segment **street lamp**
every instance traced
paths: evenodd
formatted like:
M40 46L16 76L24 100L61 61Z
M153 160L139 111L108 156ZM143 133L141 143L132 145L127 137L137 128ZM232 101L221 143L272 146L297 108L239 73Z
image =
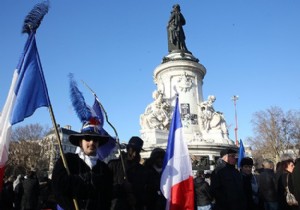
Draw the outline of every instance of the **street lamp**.
M235 132L235 143L237 147L239 145L237 132L238 130L238 124L237 115L236 102L239 98L239 97L238 95L234 95L231 99L234 101L235 115L235 130L234 128Z

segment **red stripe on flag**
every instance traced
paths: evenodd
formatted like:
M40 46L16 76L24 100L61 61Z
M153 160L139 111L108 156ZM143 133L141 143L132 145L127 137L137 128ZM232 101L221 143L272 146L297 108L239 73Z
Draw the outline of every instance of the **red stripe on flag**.
M0 168L0 192L2 192L3 185L4 181L3 178L4 180L5 166L1 167Z
M191 175L189 178L175 185L171 188L171 198L169 210L194 210L194 191L193 178Z

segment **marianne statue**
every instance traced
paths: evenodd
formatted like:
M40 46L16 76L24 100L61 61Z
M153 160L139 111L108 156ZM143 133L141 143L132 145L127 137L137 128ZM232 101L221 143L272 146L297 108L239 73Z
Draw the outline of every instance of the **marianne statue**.
M185 19L183 15L181 13L180 7L178 4L174 4L176 5L173 5L173 9L171 13L171 16L168 22L167 30L168 34L168 50L169 52L176 51L188 51L185 42L185 36L184 31L182 26L186 24Z

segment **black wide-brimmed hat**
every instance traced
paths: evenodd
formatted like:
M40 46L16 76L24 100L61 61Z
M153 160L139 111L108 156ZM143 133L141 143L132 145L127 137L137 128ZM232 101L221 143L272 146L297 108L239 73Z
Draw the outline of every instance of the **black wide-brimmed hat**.
M144 150L141 148L143 147L143 143L144 143L142 139L140 137L136 136L132 136L129 141L127 145L125 146L128 148L130 147L138 151Z
M72 134L69 136L69 140L73 145L78 146L79 146L79 143L82 139L98 141L100 146L108 142L108 141L110 137L104 129L100 129L99 131L99 127L97 125L89 124L91 123L87 123L83 125L83 126L80 133Z

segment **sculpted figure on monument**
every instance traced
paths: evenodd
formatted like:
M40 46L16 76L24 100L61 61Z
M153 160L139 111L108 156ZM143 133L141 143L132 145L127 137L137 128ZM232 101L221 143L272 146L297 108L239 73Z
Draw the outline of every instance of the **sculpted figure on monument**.
M180 7L178 4L174 4L176 5L173 5L173 9L167 26L168 36L168 51L171 52L175 50L186 51L187 51L187 48L185 42L185 34L182 26L186 24L185 19L183 15L181 13Z
M220 130L222 133L223 137L227 139L228 137L228 130L226 124L226 122L224 118L223 113L216 111L215 110L213 106L214 101L215 103L216 97L212 95L209 95L207 101L204 101L200 103L200 107L201 111L200 116L201 122L200 124L204 132L208 132L211 130Z
M163 93L160 91L155 90L153 93L154 102L147 106L144 114L141 115L140 120L140 124L143 130L144 129L152 129L167 130L169 126L170 120L169 114L170 108L170 106L168 102L163 99Z

